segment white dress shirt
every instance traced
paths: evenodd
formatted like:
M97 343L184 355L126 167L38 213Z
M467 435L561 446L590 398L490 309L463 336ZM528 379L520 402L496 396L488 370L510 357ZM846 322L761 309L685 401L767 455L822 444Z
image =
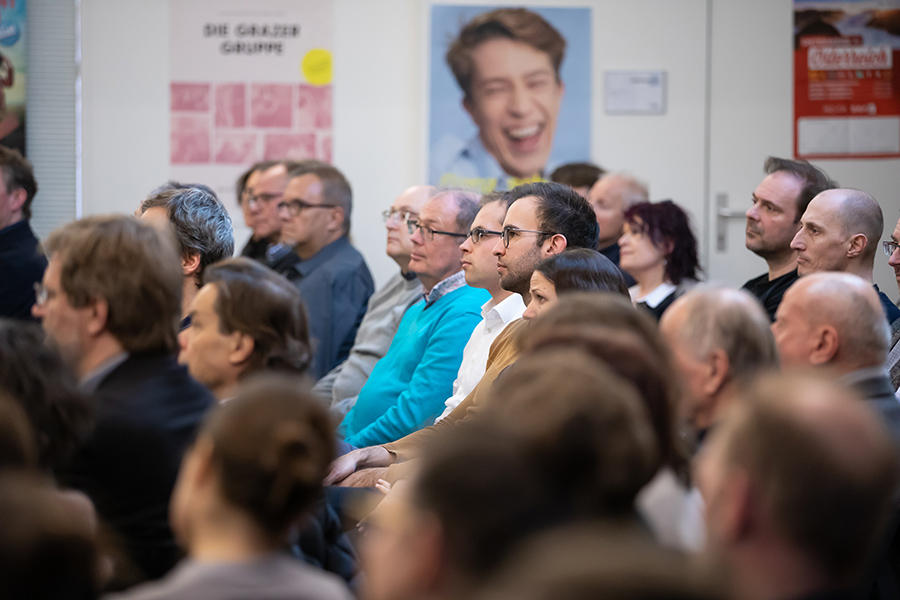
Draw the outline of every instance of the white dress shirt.
M445 403L445 411L434 421L437 422L449 415L471 392L484 376L488 356L492 343L508 324L521 317L526 307L521 295L514 293L495 305L494 300L490 300L482 306L483 319L475 328L464 350L462 362L456 379L453 385L453 394Z

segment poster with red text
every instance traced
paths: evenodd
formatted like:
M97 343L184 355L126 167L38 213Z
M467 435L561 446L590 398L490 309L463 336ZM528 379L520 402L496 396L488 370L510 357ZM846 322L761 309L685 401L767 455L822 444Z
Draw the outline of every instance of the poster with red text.
M333 3L325 0L181 0L171 3L170 66L170 175L176 182L209 184L229 208L236 207L234 185L240 174L257 161L288 159L316 159L332 162L332 89Z
M794 128L794 151L796 156L806 158L871 158L900 156L900 0L862 0L858 1L794 0Z

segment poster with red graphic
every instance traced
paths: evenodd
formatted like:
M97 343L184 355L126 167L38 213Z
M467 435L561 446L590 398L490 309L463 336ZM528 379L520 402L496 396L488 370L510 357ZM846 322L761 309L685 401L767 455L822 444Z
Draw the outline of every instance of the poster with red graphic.
M871 158L900 156L900 0L794 0L794 154L803 158Z
M236 179L251 165L261 160L314 159L332 162L332 90L333 4L326 0L257 0L251 3L241 0L182 0L171 4L170 83L170 178L185 183L201 182L212 187L228 207L235 206L234 188Z

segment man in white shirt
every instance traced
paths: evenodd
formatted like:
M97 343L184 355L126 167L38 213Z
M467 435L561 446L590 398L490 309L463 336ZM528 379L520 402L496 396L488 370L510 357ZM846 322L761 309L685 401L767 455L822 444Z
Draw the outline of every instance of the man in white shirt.
M482 306L482 320L475 328L465 348L462 363L453 388L454 393L446 402L446 408L436 421L443 419L468 396L484 375L489 351L492 343L508 324L522 316L525 306L521 295L502 289L492 250L499 235L509 204L501 195L488 194L484 197L468 236L461 245L466 283L471 287L485 289L491 294L491 299Z

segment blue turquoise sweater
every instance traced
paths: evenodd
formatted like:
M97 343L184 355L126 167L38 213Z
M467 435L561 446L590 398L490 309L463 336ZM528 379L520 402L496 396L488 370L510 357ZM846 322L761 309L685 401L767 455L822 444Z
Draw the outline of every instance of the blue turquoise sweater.
M340 427L347 443L357 447L376 445L394 441L431 423L443 409L445 400L452 395L452 387L460 367L464 348L474 328L482 320L481 307L491 296L484 290L463 286L443 296L426 308L424 299L407 309L386 355L378 361L361 391L355 405L346 416Z

